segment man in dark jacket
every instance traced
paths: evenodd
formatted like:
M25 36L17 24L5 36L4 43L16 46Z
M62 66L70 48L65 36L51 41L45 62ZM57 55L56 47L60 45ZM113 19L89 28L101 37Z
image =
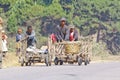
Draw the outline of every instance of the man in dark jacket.
M35 33L33 29L32 30L32 26L28 26L27 29L26 33L27 41L27 47L31 46L35 46L36 41L35 37Z
M56 34L57 42L61 42L65 40L66 32L68 29L66 25L65 26L66 20L65 18L61 18L60 23L60 25L57 25L56 30Z
M65 40L68 41L78 41L78 31L76 30L74 25L70 25L69 27L70 27L66 33Z

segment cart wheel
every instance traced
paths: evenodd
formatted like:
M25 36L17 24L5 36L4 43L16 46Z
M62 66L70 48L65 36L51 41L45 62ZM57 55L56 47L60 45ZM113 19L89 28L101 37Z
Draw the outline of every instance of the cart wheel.
M51 66L51 63L50 58L46 57L45 60L46 67L47 66Z
M29 61L28 66L31 66L31 62L30 63Z
M47 62L46 65L47 66L49 66Z
M22 61L21 66L24 66L24 62L23 63Z
M84 65L85 65L89 64L89 60L86 58L85 57Z
M63 65L63 60L60 60L60 65Z
M28 66L28 62L25 62L25 66Z
M88 62L88 64L90 64L90 60L91 61L89 57Z
M34 63L34 58L30 57L28 61L28 66L31 66L32 63Z
M51 66L51 62L49 62L49 66Z
M78 65L81 65L82 63L82 58L80 56L78 59Z
M49 66L48 57L45 57L45 62L46 66Z
M89 59L87 63L90 64L90 60Z
M21 63L21 66L24 66L24 60L21 56L21 58L19 58L19 62Z
M55 57L54 62L55 65L58 65L58 59L59 58Z

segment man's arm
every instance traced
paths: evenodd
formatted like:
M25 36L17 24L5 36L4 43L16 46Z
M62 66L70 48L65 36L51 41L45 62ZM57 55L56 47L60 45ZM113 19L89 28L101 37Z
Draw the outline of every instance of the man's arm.
M56 32L55 33L58 40L62 40L62 39L60 31L59 26L56 27Z
M28 36L29 39L33 39L35 37L35 33L36 32L32 31L31 35Z

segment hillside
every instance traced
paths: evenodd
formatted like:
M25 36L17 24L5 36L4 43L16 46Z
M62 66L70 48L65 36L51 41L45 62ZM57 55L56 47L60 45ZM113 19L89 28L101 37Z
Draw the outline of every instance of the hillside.
M22 27L24 31L26 28L26 26L30 25L34 26L37 36L37 38L39 45L45 44L47 40L46 36L47 37L51 32L54 32L54 27L59 23L59 19L64 16L67 20L67 24L74 24L80 31L80 35L87 36L94 35L96 34L97 35L96 39L96 43L102 42L106 45L106 49L110 51L108 52L115 55L120 53L120 27L119 28L120 22L120 4L119 6L120 1L118 0L0 0L0 16L3 18L4 22L4 27L8 35L13 39L15 34L18 27ZM10 44L10 48L11 46L13 44Z

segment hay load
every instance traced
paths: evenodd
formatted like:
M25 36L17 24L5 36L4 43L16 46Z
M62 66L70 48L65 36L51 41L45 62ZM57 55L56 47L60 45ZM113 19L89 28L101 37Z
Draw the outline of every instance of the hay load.
M77 42L68 42L64 45L65 49L65 53L68 54L78 54L80 51L80 44Z

